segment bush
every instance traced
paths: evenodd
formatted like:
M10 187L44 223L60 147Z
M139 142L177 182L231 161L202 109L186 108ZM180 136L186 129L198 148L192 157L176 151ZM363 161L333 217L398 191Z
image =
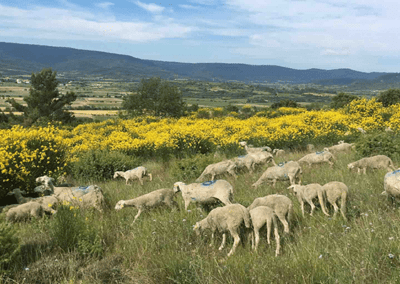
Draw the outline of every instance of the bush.
M20 251L20 245L18 237L16 236L16 232L14 228L8 224L4 222L0 222L0 274L5 272L9 263L17 256Z
M91 180L102 181L112 179L115 171L126 171L137 167L141 165L141 160L137 157L130 156L121 152L117 151L99 150L93 150L84 153L80 156L79 161L75 162L71 166L71 172L74 178L78 179Z
M195 179L199 177L204 170L208 165L216 162L211 155L203 155L199 154L192 157L179 160L177 160L171 164L170 173L176 180L186 181Z
M397 134L382 132L375 132L377 133L367 134L362 136L356 143L356 149L360 156L364 157L368 157L376 155L385 155L389 157L393 160L400 160L400 136Z

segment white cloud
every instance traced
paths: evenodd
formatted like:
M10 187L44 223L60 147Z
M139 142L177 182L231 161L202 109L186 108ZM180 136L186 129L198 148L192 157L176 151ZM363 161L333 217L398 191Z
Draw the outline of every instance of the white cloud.
M108 9L109 7L114 5L114 3L110 2L103 2L95 4L97 7L104 9Z
M162 12L165 8L156 4L152 3L148 4L138 1L136 1L135 4L151 13L157 13L157 14Z
M178 6L184 9L197 9L200 7L196 6L183 4L181 4Z

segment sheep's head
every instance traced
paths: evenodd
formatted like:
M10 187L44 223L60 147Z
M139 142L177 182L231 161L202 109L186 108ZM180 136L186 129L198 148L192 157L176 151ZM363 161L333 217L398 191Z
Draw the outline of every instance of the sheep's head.
M295 184L290 186L286 189L288 189L291 190L289 189L293 190L294 195L295 195L299 192L300 186L300 185Z
M113 177L114 179L118 177L120 175L119 172L115 172Z
M239 142L239 145L243 147L244 147L248 144L246 143L248 142L243 141Z
M193 231L197 234L195 235L199 236L201 231L201 227L199 223L200 222L196 222L196 223L193 228Z
M123 208L124 208L125 204L125 201L123 200L119 200L121 201L118 201L115 207L115 210L119 210Z
M354 163L349 163L347 166L348 169L350 170L354 168L355 167Z
M181 186L185 184L182 182L177 182L175 183L174 184L174 188L173 186L174 192L175 193L176 193L180 191L181 191Z

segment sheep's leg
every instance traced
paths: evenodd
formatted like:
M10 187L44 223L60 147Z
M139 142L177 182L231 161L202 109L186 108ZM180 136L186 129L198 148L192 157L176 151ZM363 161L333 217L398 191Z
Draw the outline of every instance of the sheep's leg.
M305 214L304 211L304 201L301 201L301 207L303 218Z
M326 216L330 216L327 211L326 207L325 206L325 202L323 196L323 192L321 191L318 192L318 197L321 207L321 208L323 212Z
M313 200L307 199L306 200L309 204L311 207L311 211L310 215L313 216L313 213L315 209L315 206L313 202L311 201Z
M270 244L270 240L271 230L272 224L271 220L272 222L271 218L268 218L267 221L267 243Z
M212 173L211 177L211 181L214 181L215 175L215 173Z
M286 219L285 220L285 215L281 214L283 213L277 213L276 211L276 215L277 215L279 219L282 223L284 227L284 231L285 233L289 233L289 225Z
M365 168L367 167L363 168L363 172L365 176L366 174L366 172L367 168Z
M187 209L190 203L190 199L185 199L184 203L185 201L185 211L187 211Z
M141 185L143 186L143 181L142 177L139 176L138 178Z
M128 185L129 178L126 178L126 185Z
M278 256L280 251L280 237L278 231L278 229L275 225L274 229L274 233L276 242L276 254L274 255Z
M142 213L142 209L140 207L137 214L134 218L133 224L135 222L136 220L140 215Z
M334 208L334 218L336 216L339 209L336 203L336 201L334 202L330 202Z
M222 242L220 247L219 248L220 251L224 248L226 240L226 233L224 233L223 236Z
M240 238L238 233L236 232L232 232L231 230L231 235L232 235L234 239L234 243L232 248L230 252L228 253L228 257L232 255L235 252L236 248L238 245L240 241Z
M272 187L275 188L275 185L277 180L275 179L273 179L272 183Z
M252 249L254 249L256 252L257 250L260 238L259 232L259 228L258 227L256 228L255 226L254 231L254 239L252 239L253 242Z

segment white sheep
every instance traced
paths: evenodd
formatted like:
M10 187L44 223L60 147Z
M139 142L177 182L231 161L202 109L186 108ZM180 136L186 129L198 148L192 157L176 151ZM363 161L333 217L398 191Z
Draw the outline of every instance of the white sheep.
M384 178L384 189L385 189L382 193L382 195L386 195L387 196L392 197L396 200L400 200L400 169L397 170L392 172L387 173Z
M322 189L326 197L328 202L334 207L334 215L335 217L339 209L337 204L336 203L339 198L341 199L341 213L344 219L347 220L346 213L346 205L348 192L348 188L345 183L334 181L332 181L322 186Z
M348 164L347 166L349 170L356 169L359 175L361 171L361 169L365 175L366 173L367 168L374 169L384 168L385 169L390 172L395 170L394 164L390 158L384 155L375 155L377 156L363 158L357 161Z
M356 146L352 143L346 143L343 141L339 141L339 144L324 148L324 151L328 151L332 153L343 152L349 152ZM343 143L340 143L341 142Z
M287 196L276 194L263 197L256 198L253 202L248 208L249 211L257 207L262 206L267 206L273 209L275 213L282 223L284 227L284 232L289 234L289 222L291 221L293 213L293 203ZM287 215L287 220L286 218Z
M9 196L14 195L14 196L16 199L18 204L21 204L26 203L33 200L35 198L27 197L22 196L22 194L26 194L26 191L22 190L18 189L20 188L16 188L12 190L14 191L8 193L7 195Z
M279 149L274 149L272 153L274 155L276 156L274 157L281 157L285 155L285 150Z
M43 214L43 206L36 202L29 202L27 203L21 204L17 206L10 209L6 214L6 221L10 222L11 223L28 220L32 217L33 217L37 218L42 216Z
M224 180L219 180L215 181L210 181L202 183L194 183L186 185L185 183L181 182L176 182L173 187L175 193L181 191L185 206L186 211L191 201L192 202L198 203L206 205L220 201L226 205L228 204L232 204L233 196L233 187L228 181Z
M13 190L12 194L16 197L18 204L23 204L32 201L36 202L42 205L43 206L43 210L52 214L56 213L56 212L53 208L57 207L58 201L54 196L47 196L36 198L27 197L23 197L22 194L26 194L27 193L17 188Z
M366 132L363 128L359 127L357 129L360 133L365 134L366 134Z
M236 165L236 169L240 169L244 167L245 167L252 173L255 169L255 165L260 165L271 162L275 165L272 154L264 151L256 153L248 154L244 156L240 156L233 159Z
M142 166L139 166L139 167L129 170L125 172L120 171L116 171L114 174L114 179L120 176L126 179L126 184L128 184L128 181L138 179L141 185L143 185L143 179L141 179L145 176L147 176L151 179L149 180L152 181L152 174L148 172L146 168Z
M280 249L280 237L278 232L277 217L272 208L265 206L258 206L249 211L251 218L253 228L253 232L252 232L250 237L252 242L252 249L257 250L260 238L260 234L259 231L265 224L267 228L267 243L270 244L270 240L271 230L272 224L273 224L276 243L276 250L275 255L278 256Z
M324 198L324 192L321 185L317 183L311 183L313 184L303 185L305 186L299 185L292 185L288 187L288 189L292 189L296 196L301 206L302 214L304 218L304 204L305 200L311 207L311 211L310 215L312 216L315 208L315 206L313 202L313 199L318 197L320 205L322 210L325 215L329 216L325 207Z
M204 229L210 229L212 233L212 240L210 246L213 246L214 235L216 231L223 233L223 237L221 245L219 248L220 251L224 248L226 240L226 232L230 232L231 235L234 239L234 243L232 248L228 254L228 257L232 255L235 251L240 241L239 231L240 227L244 224L247 229L251 229L251 224L250 215L249 211L243 206L239 204L230 204L223 207L219 207L214 209L210 212L206 218L196 223L193 229L198 236Z
M34 191L42 193L46 195L50 195L54 193L53 189L55 181L54 179L46 175L44 176L43 176L36 178L36 183L41 183L41 185L35 188Z
M173 189L169 188L162 188L164 189L159 189L132 199L128 200L122 200L118 201L115 207L115 210L119 210L125 207L135 207L139 212L135 215L133 224L140 215L144 211L162 205L168 205L171 209L174 204L177 208L177 205L174 199L175 193Z
M333 155L333 154L328 151L320 151L322 152L317 152L308 154L303 157L297 161L301 164L303 163L307 163L310 168L313 164L326 163L327 163L332 167L334 163L333 162L335 159Z
M237 177L235 173L236 166L235 162L234 162L230 160L226 160L217 163L208 165L202 173L197 179L196 182L199 182L203 180L207 175L211 175L211 180L213 181L216 175L222 175L228 173L234 177L236 178Z
M266 151L271 152L272 150L271 148L267 146L259 147L254 147L250 145L248 145L246 141L242 141L238 143L240 144L239 145L245 148L245 149L248 154L253 153L261 152L262 151Z
M272 186L275 187L276 182L279 180L283 181L285 180L289 180L291 185L296 183L297 180L300 185L301 181L302 170L298 162L290 161L289 162L280 164L272 167L267 168L267 169L261 176L252 186L257 187L264 182L272 182Z

